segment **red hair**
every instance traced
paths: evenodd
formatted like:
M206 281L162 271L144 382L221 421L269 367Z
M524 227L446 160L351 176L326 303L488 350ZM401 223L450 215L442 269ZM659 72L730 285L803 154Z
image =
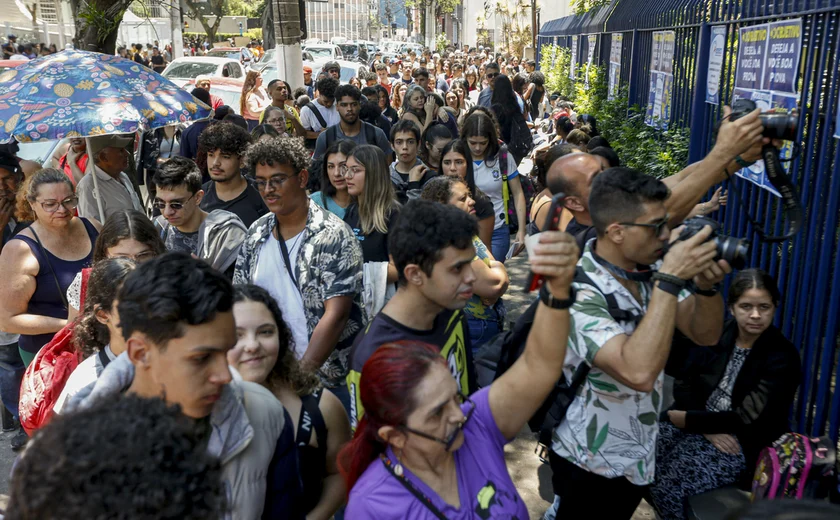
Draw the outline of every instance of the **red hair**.
M423 342L407 341L383 344L375 351L363 366L360 387L361 402L364 408L364 414L359 423L353 439L342 448L338 456L338 466L347 486L348 494L366 469L387 448L387 443L379 437L378 430L383 426L395 426L402 425L415 408L414 391L435 362L447 365L438 348Z

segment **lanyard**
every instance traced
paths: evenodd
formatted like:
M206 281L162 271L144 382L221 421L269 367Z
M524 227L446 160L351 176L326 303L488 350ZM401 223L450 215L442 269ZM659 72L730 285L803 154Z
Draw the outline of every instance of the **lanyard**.
M392 475L413 495L424 505L440 520L447 520L446 516L432 503L430 499L412 485L405 476L397 475L392 465L392 461L383 455L379 456L388 471Z
M285 241L281 233L280 234L279 222L275 222L275 228L277 232L277 238L279 246L285 265L287 271L296 288L300 292L299 286L291 264L289 252L285 243Z

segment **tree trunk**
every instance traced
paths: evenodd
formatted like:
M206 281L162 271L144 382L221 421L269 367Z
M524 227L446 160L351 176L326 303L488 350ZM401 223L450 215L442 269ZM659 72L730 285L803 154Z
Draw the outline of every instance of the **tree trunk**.
M115 55L119 26L125 12L132 0L81 0L75 5L76 19L76 48L83 50Z

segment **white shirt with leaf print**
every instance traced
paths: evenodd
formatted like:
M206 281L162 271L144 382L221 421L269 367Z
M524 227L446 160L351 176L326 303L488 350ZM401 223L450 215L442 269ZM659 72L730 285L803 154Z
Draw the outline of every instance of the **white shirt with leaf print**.
M576 368L584 361L592 367L587 378L566 413L566 419L554 430L552 438L552 450L560 456L588 471L609 478L624 477L637 486L653 483L655 448L664 376L664 372L660 373L650 393L639 392L621 383L593 365L595 354L604 344L617 335L632 335L636 325L631 322L618 323L609 314L605 294L614 294L618 307L645 315L651 296L652 282L639 282L642 305L603 267L596 262L591 252L595 239L589 241L579 264L601 292L597 292L590 285L574 283L578 298L570 310L574 331L570 333L564 366L564 376L570 381ZM679 297L680 302L691 294L684 290Z

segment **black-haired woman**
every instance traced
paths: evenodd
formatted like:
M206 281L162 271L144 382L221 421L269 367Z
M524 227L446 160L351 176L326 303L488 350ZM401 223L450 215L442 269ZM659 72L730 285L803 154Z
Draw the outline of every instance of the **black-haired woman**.
M473 166L473 161L470 149L462 140L455 139L449 142L441 152L441 168L440 173L447 176L457 177L464 180L475 202L475 216L478 221L479 237L489 250L492 246L492 236L494 231L495 219L493 202L476 185Z
M441 170L441 153L443 149L449 142L453 140L453 136L449 129L441 123L435 122L426 128L422 135L420 146L420 158L436 176Z
M543 73L539 71L535 71L530 74L529 79L530 83L525 92L523 98L530 103L530 115L532 120L535 121L544 115L544 108L543 103L545 99L545 77Z
M747 269L736 274L729 288L728 305L734 318L726 323L718 346L706 348L675 345L676 353L685 352L685 359L669 360L677 376L674 405L661 418L656 450L656 477L650 493L662 518L685 519L684 504L691 496L738 482L743 476L751 476L760 450L789 430L788 415L799 382L800 362L798 351L772 323L780 297L775 280L760 269Z
M347 209L352 201L352 196L349 194L345 177L346 162L347 158L356 147L356 143L347 139L334 141L325 152L321 173L320 190L310 195L311 199L318 205L343 219Z

